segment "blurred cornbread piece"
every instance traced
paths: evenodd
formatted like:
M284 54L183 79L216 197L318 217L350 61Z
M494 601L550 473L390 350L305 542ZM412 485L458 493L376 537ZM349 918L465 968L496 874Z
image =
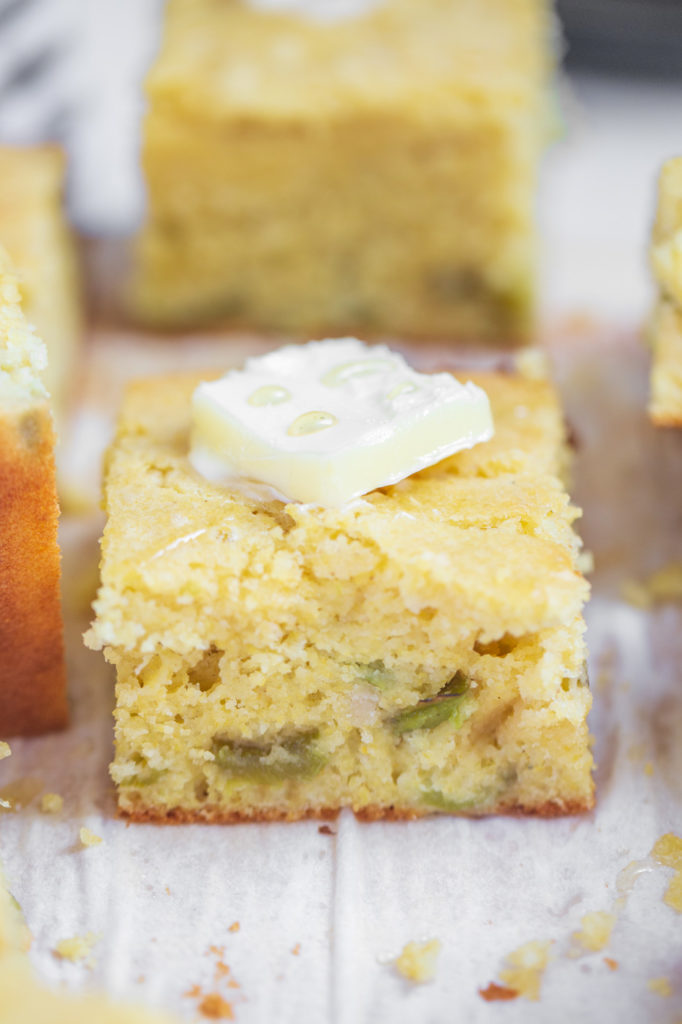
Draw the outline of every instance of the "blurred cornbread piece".
M654 423L664 426L682 426L682 157L669 160L664 164L659 180L657 214L653 231L651 257L654 273L659 289L659 297L651 323L650 332L653 348L653 363L651 375L651 396L649 410Z
M577 514L558 477L565 462L564 428L556 396L547 381L478 373L471 378L488 392L496 427L495 437L403 481L336 508L259 501L203 480L189 465L190 398L201 377L183 374L135 382L127 393L107 465L106 500L108 519L102 543L102 582L87 643L102 650L117 670L115 778L121 812L135 819L222 822L326 816L347 805L362 817L411 817L437 812L477 815L496 812L550 815L582 811L592 806L593 788L586 716L592 700L586 683L583 605L589 588L575 566L580 544L572 526Z
M0 532L2 556L0 576L0 736L5 737L20 733L36 733L65 725L67 716L66 687L59 586L60 558L57 542L58 507L55 487L54 430L49 400L42 378L46 363L45 347L20 310L20 292L6 253L0 250Z
M41 986L33 973L26 953L30 938L19 908L7 889L5 880L0 868L0 1024L103 1024L172 1024L171 1018L164 1014L127 1006L117 1006L98 996L75 997L51 991Z
M146 82L149 108L144 130L143 163L148 193L148 216L138 246L132 301L140 317L153 324L182 326L214 321L320 336L360 332L510 342L526 339L533 328L535 233L533 210L537 163L547 126L547 84L553 57L549 3L535 0L390 0L364 16L329 22L258 10L238 0L174 0L168 5L162 51Z
M62 194L64 179L64 154L55 146L21 148L0 146L0 244L7 249L16 267L24 311L30 323L35 325L47 348L48 363L43 380L51 397L58 422L63 417L70 391L81 326L80 300L75 249L62 209Z

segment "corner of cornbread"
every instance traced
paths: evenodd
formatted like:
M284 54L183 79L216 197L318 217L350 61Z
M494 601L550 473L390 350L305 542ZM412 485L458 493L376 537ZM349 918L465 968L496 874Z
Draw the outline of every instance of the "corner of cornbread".
M41 378L46 362L44 345L28 325L21 311L18 285L6 254L0 249L0 495L0 536L2 540L2 562L0 577L0 736L35 733L65 725L67 715L63 633L60 599L60 557L57 542L58 505L56 495L53 422L48 397Z

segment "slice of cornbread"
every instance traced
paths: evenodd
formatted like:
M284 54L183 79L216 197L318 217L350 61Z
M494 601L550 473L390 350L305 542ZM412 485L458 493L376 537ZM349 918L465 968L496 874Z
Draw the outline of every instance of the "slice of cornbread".
M651 396L649 409L652 420L662 426L682 426L682 157L669 160L664 166L659 179L658 208L654 226L651 253L652 266L659 289L659 298L651 323L650 332L653 348L653 362L651 374Z
M6 254L0 249L0 533L2 555L0 577L0 738L19 733L37 733L66 724L66 687L59 586L60 558L57 543L58 506L56 497L53 423L48 397L41 378L46 363L45 348L20 311L20 293Z
M571 525L577 516L559 480L565 458L563 420L550 384L511 375L477 374L472 379L488 391L496 425L496 437L399 483L332 510L305 504L260 503L196 476L188 461L190 398L199 377L182 375L142 381L130 386L107 463L106 503L109 517L102 543L102 582L87 643L102 650L117 669L116 756L112 769L123 813L137 819L229 821L327 815L347 806L363 817L410 817L437 811L456 813L522 812L547 815L586 810L594 800L586 716L589 708L582 609L589 588L575 566L579 543Z
M146 85L150 108L145 124L143 158L150 210L139 244L133 301L139 315L151 322L181 325L211 319L319 336L360 332L512 341L527 338L533 323L535 242L533 206L537 163L546 130L546 86L552 59L550 3L541 0L388 0L361 16L339 21L316 20L254 8L237 0L173 0L168 6L163 47Z
M81 322L78 276L74 243L63 214L61 202L64 179L64 155L56 146L29 147L0 147L0 242L8 251L17 269L24 311L29 321L36 326L47 347L48 364L44 372L44 379L58 420L63 417L72 383Z
M51 991L41 986L32 971L26 954L29 934L17 905L7 887L0 867L0 1024L113 1024L172 1024L171 1018L163 1014L128 1006L117 1006L98 996L74 997Z

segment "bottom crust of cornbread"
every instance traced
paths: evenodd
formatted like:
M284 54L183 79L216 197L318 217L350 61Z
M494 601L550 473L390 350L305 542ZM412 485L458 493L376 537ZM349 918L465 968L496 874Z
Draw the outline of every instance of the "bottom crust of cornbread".
M206 807L194 812L176 807L166 812L153 807L135 809L119 807L119 816L135 823L145 823L175 825L194 824L240 824L310 820L328 821L338 819L340 808L322 808L309 810L302 814L293 814L285 808L251 813L226 812L223 808ZM492 816L555 818L587 813L594 807L594 799L583 802L574 801L561 804L551 802L534 807L501 805L481 811L460 812L461 816L476 818ZM383 807L376 805L352 812L358 820L368 823L379 821L409 821L428 816L432 811L418 811L412 808Z
M585 671L583 604L589 590L576 567L579 543L571 525L576 517L558 477L565 463L564 427L555 395L548 383L489 373L472 376L489 394L496 423L495 439L339 509L261 501L215 486L194 474L187 461L189 399L197 378L167 378L133 386L108 460L106 498L109 520L103 541L103 583L95 606L98 618L86 641L103 650L117 670L116 759L112 767L121 813L136 820L237 822L329 817L346 806L365 819L412 818L434 813L479 816L495 813L555 815L589 810L594 797L586 716L591 702Z

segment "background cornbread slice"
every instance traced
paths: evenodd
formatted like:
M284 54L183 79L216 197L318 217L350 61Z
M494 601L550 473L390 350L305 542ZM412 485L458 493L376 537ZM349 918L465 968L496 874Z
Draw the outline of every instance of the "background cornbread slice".
M62 210L62 194L64 182L64 155L55 145L25 148L0 147L0 244L7 249L17 269L23 309L29 321L36 326L47 347L48 361L43 377L58 419L63 416L72 384L81 325L80 300L75 247Z
M337 510L297 504L261 503L205 482L188 465L190 395L200 378L185 375L138 382L129 390L107 466L106 503L109 517L102 543L102 581L88 642L117 667L116 757L112 770L122 811L134 818L225 821L325 815L347 805L363 817L409 817L437 811L478 814L496 811L552 814L584 810L592 805L591 757L588 746L583 607L588 587L575 567L579 543L571 526L577 514L557 477L563 461L563 428L555 394L546 382L492 374L473 377L489 394L498 431L495 439Z
M6 254L0 250L0 495L0 536L2 540L2 570L0 574L0 736L40 732L66 724L66 686L59 587L60 559L57 543L58 508L55 483L54 430L49 401L42 379L46 361L45 348L20 311L20 293Z
M650 327L650 335L653 347L653 363L651 375L651 396L649 409L652 420L658 425L667 426L682 425L682 157L669 160L664 166L659 179L657 217L654 225L651 253L652 266L660 294Z
M168 6L163 49L146 83L150 108L145 124L143 158L150 210L139 244L132 303L147 321L170 325L219 320L319 336L372 331L405 335L513 341L527 337L533 322L535 241L533 205L538 157L546 128L546 86L552 58L549 3L540 0L389 0L367 16L335 22L315 21L256 9L237 1L175 0Z

